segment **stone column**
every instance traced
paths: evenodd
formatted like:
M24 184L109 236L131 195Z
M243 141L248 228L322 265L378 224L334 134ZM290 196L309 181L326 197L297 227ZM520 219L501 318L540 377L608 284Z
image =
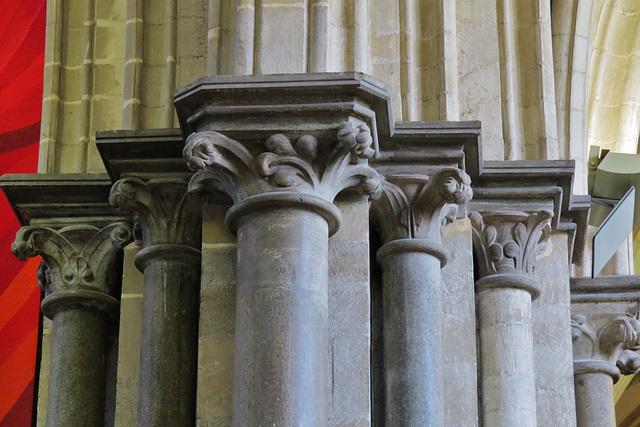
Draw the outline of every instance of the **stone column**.
M469 214L473 228L474 248L479 278L476 282L480 350L482 407L483 424L489 426L536 426L536 396L533 353L533 339L531 317L531 303L540 293L538 285L531 277L537 255L544 250L551 231L552 212L548 210L524 211L493 210L490 203L472 207L476 211Z
M24 226L17 234L11 250L20 261L40 254L44 260L38 271L38 282L45 295L41 306L43 314L52 320L51 353L46 426L100 426L104 424L105 410L105 357L108 335L109 322L118 316L119 302L114 295L121 277L118 265L122 247L132 240L129 223L117 222L101 228L90 225L73 225L57 229L41 226Z
M385 176L382 197L372 204L373 218L377 225L384 243L376 255L382 269L385 402L385 425L392 426L417 425L439 426L443 424L442 387L440 378L441 306L441 268L447 261L447 251L442 245L442 234L447 223L455 219L459 205L467 202L471 197L470 179L466 173L456 168L442 168L429 176L403 173L403 166L397 166Z
M196 173L191 182L191 190L202 193L225 192L235 202L225 217L227 225L238 238L236 320L233 411L233 425L327 426L328 396L328 308L327 303L328 237L339 229L340 211L333 203L335 196L345 188L355 188L366 194L376 193L379 188L378 174L365 164L375 154L369 129L365 124L346 122L337 127L337 136L318 139L312 134L299 135L293 144L287 136L278 133L267 138L259 155L255 156L241 143L212 131L194 133L186 140L185 157Z
M640 371L640 356L637 352L640 348L640 322L637 318L638 314L638 276L604 276L594 279L584 277L572 279L572 330L574 365L574 379L576 402L577 427L597 426L602 427L616 427L613 384L623 375L630 375ZM635 289L629 286L631 277L635 277ZM580 292L590 287L588 294ZM620 283L626 288L621 290ZM600 290L595 288L601 285Z
M134 211L140 222L144 247L136 254L135 263L139 270L144 273L140 375L139 381L138 426L193 426L196 419L196 387L201 251L201 208L198 199L187 193L187 181L170 178L156 178L145 181L135 178L123 178L115 183L111 191L110 201L113 206Z

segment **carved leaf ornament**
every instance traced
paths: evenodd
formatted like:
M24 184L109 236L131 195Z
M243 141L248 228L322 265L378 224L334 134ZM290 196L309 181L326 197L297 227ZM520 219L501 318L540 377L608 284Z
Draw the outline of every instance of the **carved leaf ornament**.
M405 174L393 174L386 177L383 183L383 196L373 204L374 219L387 239L406 238L431 238L439 242L446 225L454 220L459 206L469 201L472 196L471 181L469 176L463 171L457 168L443 168L436 171L431 175Z
M332 201L339 192L347 188L351 188L375 198L380 192L380 176L365 162L374 156L375 152L371 146L372 140L369 128L364 123L357 126L350 122L340 124L335 142L326 155L321 156L318 140L313 135L304 135L296 139L294 143L284 134L274 134L265 140L266 151L254 157L241 143L213 131L194 133L189 136L184 151L184 156L190 169L197 171L190 183L190 192L197 193L219 191L228 194L235 203L249 196L274 191L297 191L315 195Z
M551 227L550 220L553 214L548 211L528 212L489 212L485 213L471 212L469 216L474 230L475 249L481 252L480 261L483 275L513 273L518 274L532 274L535 261L538 255L546 250L546 243L551 233Z
M41 265L38 270L38 282L49 293L59 289L82 289L97 290L108 293L104 280L95 279L107 275L113 259L124 246L131 241L132 237L130 225L125 223L115 223L101 229L93 226L72 226L64 227L58 230L52 228L35 226L27 226L20 229L12 246L12 252L20 260L25 260L29 257L41 255L46 266ZM52 285L57 288L52 290Z
M637 318L629 316L617 316L612 318L608 316L595 316L591 321L585 315L574 315L571 320L572 336L574 343L574 359L591 359L607 361L616 365L623 375L629 375L640 371L640 356L637 352L640 348L640 322Z

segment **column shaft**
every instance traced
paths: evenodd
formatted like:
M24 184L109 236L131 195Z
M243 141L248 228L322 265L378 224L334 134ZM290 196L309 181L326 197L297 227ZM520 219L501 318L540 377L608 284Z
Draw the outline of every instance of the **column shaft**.
M574 379L576 398L577 427L616 427L615 412L615 407L613 391L613 380L611 376L605 373L597 372L586 372L575 374Z
M71 427L100 426L104 424L105 406L105 353L107 341L107 314L81 306L62 309L53 316L51 343L51 360L48 392L46 425L50 427L59 426Z
M478 311L481 361L483 421L485 426L503 427L522 426L536 426L536 396L533 353L533 342L531 316L531 305L532 297L530 292L521 288L501 287L490 287L479 291ZM482 281L491 281L496 276L488 276Z
M189 246L173 244L152 245L140 251L136 258L136 264L144 273L143 322L141 342L141 354L138 417L138 426L195 426L196 410L197 355L199 307L200 273L200 251Z
M385 414L387 426L422 425L438 426L442 424L441 386L438 373L440 369L440 348L441 262L436 256L423 252L415 252L416 243L411 239L395 240L384 245L378 253L382 268L383 290L383 315L384 361L386 405ZM401 247L405 242L409 247Z
M235 426L273 425L282 426L326 426L328 398L328 296L327 292L328 256L328 222L321 215L305 210L293 208L255 211L241 217L238 222L236 341L234 373L234 399L233 422Z

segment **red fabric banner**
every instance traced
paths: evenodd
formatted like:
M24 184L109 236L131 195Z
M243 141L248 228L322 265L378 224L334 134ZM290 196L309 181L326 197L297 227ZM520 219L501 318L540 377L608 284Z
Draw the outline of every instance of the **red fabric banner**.
M42 96L46 14L46 0L0 0L0 106L0 175L11 173L35 173L37 168ZM32 425L34 398L35 370L37 349L40 293L36 281L36 271L39 259L32 259L27 262L18 262L9 251L19 225L4 195L0 194L0 306L0 400L0 427L19 427Z

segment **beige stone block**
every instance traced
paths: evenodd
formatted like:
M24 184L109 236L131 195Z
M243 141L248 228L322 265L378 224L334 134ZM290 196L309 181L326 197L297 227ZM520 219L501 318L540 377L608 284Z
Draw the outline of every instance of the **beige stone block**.
M194 56L199 57L206 56L207 50L207 35L208 27L206 17L206 13L205 14L188 17L182 17L178 22L178 51L181 56Z
M37 400L37 416L36 423L38 427L45 426L47 407L48 388L49 382L50 360L51 353L50 346L51 329L50 320L49 321L49 325L45 326L43 321L41 349L41 362L40 360Z
M99 60L102 59L114 59L114 65L116 64L120 67L124 67L124 55L125 33L125 20L111 21L107 21L99 20L96 26L95 37L94 58Z
M206 17L207 11L207 1L199 0L182 0L178 2L178 14L181 21L185 18L195 18Z
M390 2L386 0L371 0L369 6L370 24L371 22L370 30L372 34L399 34L399 2Z
M83 28L75 29L66 28L66 31L64 35L64 42L63 49L64 53L63 58L63 66L78 66L82 65L84 58L85 46L86 44L84 30Z
M123 71L119 64L107 63L94 64L94 95L101 96L112 95L119 96L122 104L123 87L119 79L121 76ZM117 114L117 118L121 118L121 114Z
M228 207L224 206L208 205L203 206L203 236L202 238L203 244L228 243L236 243L236 237L230 233L224 222L224 220Z
M307 30L306 10L301 7L268 7L263 6L260 15L260 23L256 28L257 33L256 46L256 63L254 68L261 74L306 72L306 56L307 52L306 41Z
M88 4L87 2L77 2L66 0L58 0L64 2L65 16L65 26L68 28L82 28L84 25L86 13L86 9Z
M121 299L120 310L120 321L118 359L118 379L125 378L138 378L140 362L140 351L142 328L142 294L123 294Z
M165 39L166 24L148 25L145 23L144 29L143 46L143 50L145 58L144 62L146 67L152 67L163 66L166 62L166 51L164 39Z
M114 95L108 95L94 98L92 112L92 131L115 129L120 127L122 114L122 95L118 94ZM90 137L94 137L93 132Z
M206 68L207 66L206 54L198 57L179 57L178 60L177 66L176 87L184 86L207 74Z
M337 233L330 238L331 241L352 240L367 240L369 235L369 203L364 197L358 196L342 197L335 202L342 214L342 220L340 228Z
M539 425L555 425L562 419L561 425L575 425L575 405L573 389L573 360L572 353L568 255L567 236L563 234L553 234L550 238L545 253L538 257L534 272L534 277L541 287L541 296L532 303L532 316L537 409Z
M90 143L88 148L87 169L87 173L104 173L105 169L104 164L98 151L94 139L92 139Z
M101 19L109 20L114 21L119 20L124 21L126 18L126 10L127 0L102 0L97 2L96 3L96 16Z
M118 378L115 417L115 426L135 426L137 422L138 390L138 378Z
M197 411L198 424L202 420L208 420L214 418L230 418L232 414L232 409L234 346L234 341L233 337L200 336L199 345Z
M219 417L217 418L197 419L197 427L232 427L232 417Z

